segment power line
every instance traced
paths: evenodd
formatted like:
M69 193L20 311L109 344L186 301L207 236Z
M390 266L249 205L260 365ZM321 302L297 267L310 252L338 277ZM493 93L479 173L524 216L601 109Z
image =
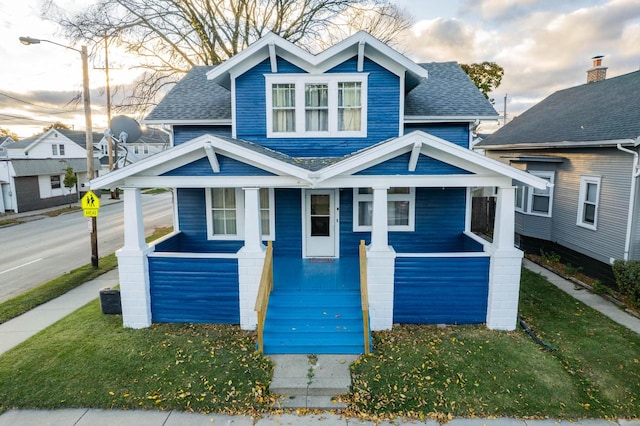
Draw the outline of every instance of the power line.
M21 116L12 115L8 114L0 113L0 117L9 117L7 118L0 118L0 121L22 120L37 122L42 123L51 123L51 120L40 120L33 118Z
M81 110L64 110L52 108L42 105L37 104L14 97L5 93L0 92L0 96L3 96L10 99L26 104L42 108L47 111L53 111L49 113L65 113L69 112L80 111ZM43 112L45 111L40 111Z

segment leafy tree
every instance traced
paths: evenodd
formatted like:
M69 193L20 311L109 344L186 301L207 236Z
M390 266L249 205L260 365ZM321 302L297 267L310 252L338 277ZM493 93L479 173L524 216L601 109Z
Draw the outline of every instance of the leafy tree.
M2 127L0 127L0 138L3 137L7 136L12 138L14 141L18 141L19 139L18 135L10 130Z
M235 55L270 31L310 50L325 47L323 42L347 36L359 30L364 30L386 42L392 42L395 36L412 25L410 16L387 0L101 0L72 16L67 16L50 0L42 14L59 23L68 37L102 46L105 37L141 60L137 67L145 72L136 83L127 105L121 105L120 109L140 112L153 105L158 94L174 83L195 65L216 65Z
M43 128L44 133L45 132L51 129L62 129L71 130L72 128L71 126L66 124L59 121L57 121Z
M496 63L486 61L481 63L461 64L462 69L463 69L486 98L493 104L495 99L489 98L488 93L500 86L502 78L504 74L504 69Z
M71 199L70 197L72 188L77 184L78 179L72 168L73 167L67 167L65 172L65 176L63 182L64 186L68 189L69 195L69 206L71 209Z

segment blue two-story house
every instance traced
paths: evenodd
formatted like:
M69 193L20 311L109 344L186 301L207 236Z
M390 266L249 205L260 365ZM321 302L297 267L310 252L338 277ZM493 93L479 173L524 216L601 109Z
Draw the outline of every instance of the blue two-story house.
M522 253L514 247L514 179L543 190L547 181L470 151L471 129L477 120L497 118L495 111L455 62L417 64L366 33L359 33L315 56L272 33L217 67L194 67L144 120L172 130L172 148L90 182L93 189L116 186L124 188L125 242L118 255L124 326L145 328L153 322L198 322L239 324L245 330L258 330L259 347L268 353L358 353L369 350L368 331L390 329L394 323L468 324L485 322L490 329L515 329ZM149 187L166 187L175 190L174 233L148 247L144 240L139 190ZM499 187L494 241L489 243L470 233L471 187Z

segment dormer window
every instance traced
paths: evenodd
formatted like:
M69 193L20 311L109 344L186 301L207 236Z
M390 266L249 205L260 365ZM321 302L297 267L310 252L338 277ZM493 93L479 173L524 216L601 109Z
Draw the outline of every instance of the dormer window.
M268 137L366 137L367 73L361 74L331 74L319 75L297 74L273 74L265 75L266 83L267 128Z

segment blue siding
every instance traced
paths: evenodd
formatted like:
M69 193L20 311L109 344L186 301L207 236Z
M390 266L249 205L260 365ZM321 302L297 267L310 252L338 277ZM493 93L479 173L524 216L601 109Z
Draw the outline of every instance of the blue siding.
M396 258L395 273L394 306L394 323L442 324L467 324L484 323L486 319L489 271L489 257L459 258Z
M188 141L205 134L227 137L231 137L232 133L231 126L199 126L191 125L185 126L179 125L181 126L174 126L174 146L175 146Z
M265 74L271 74L270 62L266 60L236 79L236 133L238 138L251 141L292 156L312 157L317 156L343 156L387 139L398 136L399 116L399 78L372 61L365 59L364 72L369 73L368 86L368 126L366 138L306 138L301 141L299 138L266 138L266 111ZM355 57L331 70L331 72L355 72L357 61ZM298 73L304 71L279 58L278 65L278 73Z
M386 161L356 173L356 175L432 175L455 174L470 174L470 172L424 155L420 155L415 171L411 173L408 169L408 165L411 156L410 152Z
M469 125L466 123L454 123L446 124L441 123L437 124L405 124L404 129L405 134L411 133L413 131L420 130L424 132L451 142L460 146L467 148L469 148Z
M149 257L149 264L152 322L194 322L240 324L239 305L238 264L236 259L209 259Z
M415 232L389 232L389 243L399 253L419 253L479 251L483 250L479 244L473 244L463 235L465 223L466 190L462 188L416 188ZM340 244L341 256L357 255L359 240L364 239L368 245L370 241L370 232L353 232L353 193L351 189L340 190L340 213L341 229Z
M181 233L181 251L185 252L204 253L208 252L215 253L236 253L245 243L241 240L224 241L207 239L207 234L205 189L179 188L177 191L178 213L179 222Z
M217 155L220 168L220 173L214 173L207 157L205 157L163 174L163 176L271 176L275 174L222 155Z
M276 239L274 243L274 256L287 256L302 257L302 220L301 189L275 189Z

